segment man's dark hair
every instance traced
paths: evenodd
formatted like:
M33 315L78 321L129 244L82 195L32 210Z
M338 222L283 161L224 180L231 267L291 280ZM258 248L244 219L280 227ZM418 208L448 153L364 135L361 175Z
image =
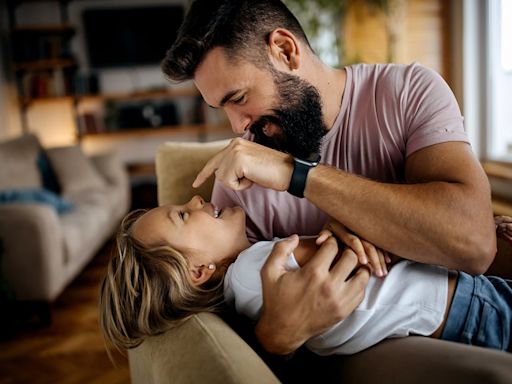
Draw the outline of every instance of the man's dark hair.
M179 30L177 39L167 53L161 65L163 71L171 80L180 81L193 78L196 69L210 50L217 47L223 47L226 51L228 58L235 62L242 57L260 67L266 67L269 63L266 49L270 33L277 28L286 28L311 49L305 33L297 19L280 0L197 0L192 3L183 23Z

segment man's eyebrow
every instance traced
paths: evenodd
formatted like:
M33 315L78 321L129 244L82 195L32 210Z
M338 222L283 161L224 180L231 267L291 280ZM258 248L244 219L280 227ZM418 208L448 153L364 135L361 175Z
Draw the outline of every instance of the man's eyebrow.
M223 107L233 96L241 91L242 90L238 89L236 90L228 91L222 99L220 103L220 106Z

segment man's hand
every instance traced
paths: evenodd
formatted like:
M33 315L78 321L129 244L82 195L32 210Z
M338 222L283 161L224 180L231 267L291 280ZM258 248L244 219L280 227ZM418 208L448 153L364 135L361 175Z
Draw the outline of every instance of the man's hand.
M279 191L284 191L288 189L289 184L293 170L293 160L290 155L274 150L256 143L239 138L232 140L228 146L211 158L197 176L193 183L193 187L197 188L207 180L211 175L215 173L216 179L222 182L225 186L234 190L243 190L249 188L254 183L266 188L270 188Z
M324 228L320 233L316 241L317 245L321 244L329 236L335 235L341 242L354 251L358 258L360 264L365 265L369 265L373 274L379 277L383 277L387 275L388 271L388 265L392 260L388 253L374 246L374 245L352 233L342 224L335 220L331 220L326 224Z
M287 354L296 350L308 339L321 333L351 314L364 297L364 291L369 279L369 270L361 267L352 275L358 261L356 254L350 249L345 250L338 261L330 268L338 253L337 241L331 236L324 241L317 253L300 269L288 272L284 267L287 257L298 246L298 236L294 235L277 243L261 271L263 290L263 305L262 314L256 328L256 334L260 342L267 351L276 354Z

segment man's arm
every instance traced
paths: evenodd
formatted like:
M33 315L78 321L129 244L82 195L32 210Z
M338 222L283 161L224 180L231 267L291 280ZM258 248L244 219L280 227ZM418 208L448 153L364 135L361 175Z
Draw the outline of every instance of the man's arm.
M396 255L428 264L436 264L477 274L485 272L495 256L496 248L489 184L481 167L467 144L459 142L450 142L427 147L412 154L406 161L406 178L410 184L385 184L366 179L326 166L318 166L309 173L304 195L318 207L368 241Z
M496 254L496 238L492 212L489 183L480 165L472 153L469 145L461 142L449 142L430 146L417 151L406 159L406 178L409 184L394 184L375 182L331 167L320 165L309 172L305 192L306 198L361 237L378 247L398 256L430 264L436 264L477 274L485 272ZM291 156L242 139L234 139L230 145L213 157L197 176L193 186L198 186L214 172L218 180L234 190L240 190L250 187L253 183L280 191L287 190L293 170L293 164Z

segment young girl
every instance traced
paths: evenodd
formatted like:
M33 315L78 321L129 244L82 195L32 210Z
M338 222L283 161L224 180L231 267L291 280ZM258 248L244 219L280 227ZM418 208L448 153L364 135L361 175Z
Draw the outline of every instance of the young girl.
M220 210L196 196L183 206L166 205L147 211L133 211L123 221L117 239L117 254L112 259L101 288L100 301L101 326L107 342L119 348L131 348L140 344L146 337L161 333L198 312L215 311L224 302L234 305L237 311L257 321L262 305L260 270L277 240L259 242L250 246L245 233L245 212L239 207ZM309 340L305 346L319 355L356 353L388 337L401 337L413 334L434 337L510 351L512 314L512 282L494 277L474 276L404 260L393 266L385 279L371 277L363 301L350 316L322 334ZM305 238L288 258L287 269L291 270L299 268L316 252L317 244L314 238ZM502 231L510 235L510 218L504 218L499 224Z

